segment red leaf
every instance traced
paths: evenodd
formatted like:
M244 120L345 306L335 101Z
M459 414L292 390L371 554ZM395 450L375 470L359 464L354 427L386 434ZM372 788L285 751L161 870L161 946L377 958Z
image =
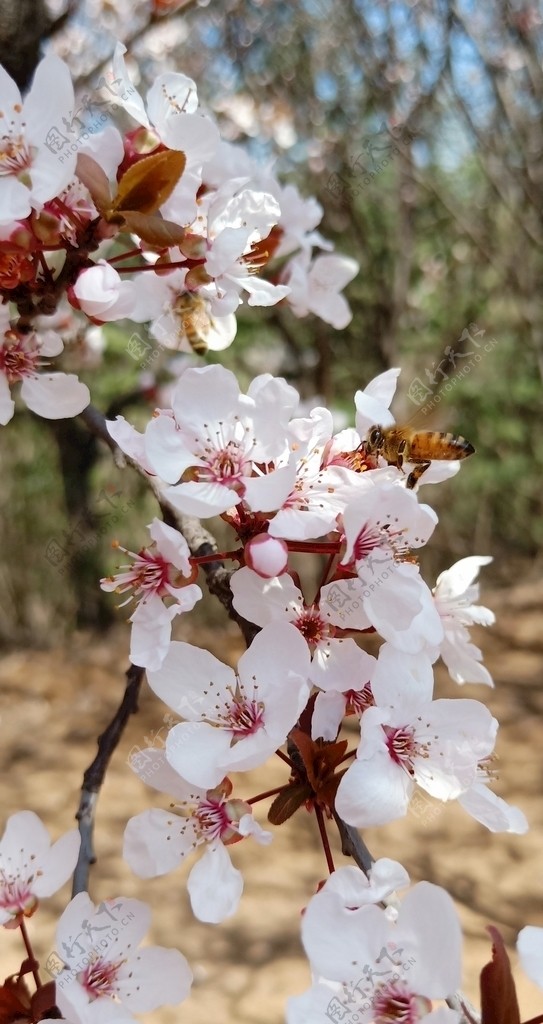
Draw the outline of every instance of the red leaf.
M521 1024L515 985L509 960L501 934L494 926L489 926L487 930L493 939L492 954L492 960L483 969L480 976L482 1024Z
M119 182L117 194L112 205L112 212L120 212L132 210L147 214L155 213L170 196L182 175L186 161L182 151L165 150L140 159L126 171Z
M16 1021L31 1021L30 1006L30 995L24 979L22 977L14 975L6 979L5 984L0 987L0 1024L12 1024Z
M52 1018L56 1017L58 1012L56 1006L56 985L53 980L41 986L35 993L32 998L32 1016L34 1021L39 1021L45 1018Z
M310 786L303 784L293 784L288 786L276 797L271 806L268 813L268 820L275 825L279 825L283 823L287 820L311 797L312 793Z
M107 217L112 202L109 182L105 173L96 161L87 154L81 153L78 156L76 166L76 174L80 181L88 190L93 200L96 207L101 214Z
M123 228L137 235L150 245L162 249L169 248L180 244L184 238L184 228L172 222L155 215L149 215L134 211L123 211L119 214L114 215L114 219L122 217Z
M313 775L313 768L315 749L315 745L311 737L300 729L295 727L291 731L289 735L290 740L296 747L300 755L307 776L310 782L314 782Z

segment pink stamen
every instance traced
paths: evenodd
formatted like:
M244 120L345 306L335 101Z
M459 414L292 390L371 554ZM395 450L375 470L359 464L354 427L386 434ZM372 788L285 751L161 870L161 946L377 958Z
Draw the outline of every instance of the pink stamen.
M413 760L419 751L414 738L414 733L412 729L406 727L402 728L394 728L387 726L382 726L387 738L386 743L390 756L395 763L405 769L409 775L414 775Z
M37 367L40 363L39 349L33 347L35 335L23 336L14 331L7 331L4 337L4 343L0 348L0 370L5 376L10 384L17 383L25 378L35 376Z
M224 802L208 800L203 800L199 805L195 815L202 832L208 842L221 836L226 832L230 830L232 824L227 811L227 806Z
M262 727L264 719L264 709L262 704L254 700L240 699L236 699L229 709L228 724L233 734L235 739L241 739L249 735L255 734Z
M121 963L116 963L100 960L90 964L78 975L78 980L87 993L90 999L93 1000L103 997L112 997L115 993L115 985L116 979Z

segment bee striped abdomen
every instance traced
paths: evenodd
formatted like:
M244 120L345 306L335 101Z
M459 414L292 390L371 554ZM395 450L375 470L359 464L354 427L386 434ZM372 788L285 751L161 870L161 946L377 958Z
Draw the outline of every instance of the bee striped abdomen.
M445 432L415 432L410 437L408 445L409 454L406 453L408 460L413 462L431 459L447 461L465 458L474 453L474 447L465 438Z

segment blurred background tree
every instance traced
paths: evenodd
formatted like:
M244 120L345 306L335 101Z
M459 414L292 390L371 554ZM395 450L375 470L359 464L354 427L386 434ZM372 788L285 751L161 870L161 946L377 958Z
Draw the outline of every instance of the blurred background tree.
M415 429L450 429L469 438L478 450L455 481L421 493L440 513L440 525L423 566L430 577L456 559L472 552L494 554L493 577L498 582L540 571L543 531L542 436L543 320L540 293L543 233L543 5L539 3L420 0L296 0L288 4L251 0L201 3L170 0L61 0L44 6L40 33L70 65L81 96L98 80L118 38L126 42L135 85L144 90L163 69L181 70L196 81L201 101L214 112L224 138L241 144L323 205L322 234L360 262L360 272L347 291L354 318L346 331L336 331L315 318L299 321L286 309L275 307L240 317L238 337L221 359L246 381L264 369L288 377L307 401L331 403L340 424L352 416L352 391L391 365L403 367L394 414ZM106 548L114 535L135 549L144 542L142 515L153 515L140 483L114 471L109 455L89 443L79 426L49 429L23 411L0 435L3 487L0 520L4 542L1 557L0 642L45 642L75 625L106 625L109 616L94 583L115 561ZM109 328L101 366L86 375L98 406L144 423L157 397L125 349L131 326ZM19 82L28 81L28 56L17 58L9 41L18 0L3 4L0 46ZM62 587L51 554L57 540L76 528L87 540L65 566ZM158 369L159 383L171 379L166 364Z

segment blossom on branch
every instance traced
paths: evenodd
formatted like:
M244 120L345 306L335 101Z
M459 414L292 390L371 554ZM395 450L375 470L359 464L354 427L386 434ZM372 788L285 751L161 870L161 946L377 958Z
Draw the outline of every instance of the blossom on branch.
M64 350L60 336L50 329L39 334L32 330L24 333L11 327L9 309L6 304L0 304L0 424L5 425L12 419L16 405L11 396L11 386L21 383L21 397L30 410L38 415L48 419L70 418L80 413L90 404L90 394L88 387L77 379L77 375L58 372L38 372L48 365L49 357L57 356Z
M425 655L407 655L391 649L385 666L383 661L371 680L375 706L366 709L361 718L361 738L356 759L340 781L335 807L344 820L359 827L385 824L405 815L417 784L432 796L443 801L455 799L467 791L476 779L479 763L490 757L493 751L498 724L486 707L478 701L459 699L432 699L433 680L429 663L424 674L418 668ZM406 671L406 663L413 666L411 672Z
M70 73L66 64L52 53L41 61L36 70L30 90L23 103L18 87L4 68L0 66L0 224L8 224L28 216L32 209L39 211L47 201L58 195L68 184L75 171L76 153L69 150L60 156L63 119L71 125L75 101Z
M356 885L355 874L359 869L344 868L336 871L309 903L302 920L302 940L312 969L318 980L306 994L288 1000L287 1024L322 1024L356 1014L361 1024L402 1021L414 1024L420 1020L428 1024L453 1024L460 1021L460 1014L453 1010L433 1007L433 1000L443 1000L457 990L461 981L461 929L453 902L443 888L421 881L408 892L399 904L385 910L375 905L380 895L369 893L363 883ZM399 877L399 884L404 886L408 879Z
M117 43L112 63L115 79L121 82L121 104L127 112L142 128L129 134L126 147L131 158L156 151L161 146L184 152L186 160L185 168L179 182L162 208L165 217L179 224L190 224L197 215L197 193L202 183L202 165L213 157L219 142L219 130L210 118L198 111L198 94L194 81L181 73L167 72L158 76L147 93L145 104L130 82L123 55L127 51L123 44ZM122 100L122 94L128 97Z
M140 943L151 923L151 914L148 905L138 900L121 897L107 899L95 906L85 891L75 896L67 906L58 923L56 937L56 956L63 966L55 972L57 1005L66 1019L87 1024L104 1024L112 1018L126 1017L133 1013L147 1013L167 1003L177 1004L188 997L192 982L192 973L184 956L177 950L154 946L140 948Z
M334 740L348 705L356 706L357 696L363 702L365 688L370 680L377 660L359 648L353 639L335 638L335 628L321 615L318 603L309 607L305 605L302 593L288 573L272 579L264 579L245 566L232 575L231 582L234 608L246 619L262 627L272 622L291 622L305 639L312 657L309 673L309 680L322 691L317 697L313 717L312 735L315 739L321 736L328 740ZM329 698L323 701L325 693Z
M288 454L286 430L281 429L283 404L291 402L292 388L271 378L254 381L247 395L243 395L233 374L219 365L187 369L181 376L174 392L171 412L156 416L147 427L145 437L147 459L157 474L172 485L166 491L166 497L184 514L207 517L224 512L242 498L253 511L263 511L281 506L290 488L289 467L266 470L273 459ZM265 468L257 473L254 469L261 464Z
M239 660L237 673L206 651L182 642L172 642L161 669L148 672L149 684L155 693L186 720L170 730L166 745L166 759L182 778L202 788L215 788L225 776L235 771L246 771L263 763L283 744L306 704L310 693L308 678L310 661L307 645L298 631L289 623L272 623L262 630ZM193 699L194 691L200 695L198 702Z
M131 760L131 767L142 780L160 792L173 796L174 800L168 811L157 808L144 811L128 820L124 836L123 857L139 877L150 878L173 870L199 847L203 847L203 856L191 870L187 883L192 909L197 919L211 923L217 923L233 915L237 910L243 889L243 877L232 865L227 848L250 835L261 845L267 845L272 839L271 833L264 831L253 818L250 806L241 800L231 798L232 785L226 779L214 790L205 790L186 782L168 762L163 749L146 748L138 751Z
M468 682L485 684L493 687L493 680L487 669L481 664L482 656L481 650L471 643L467 627L473 624L492 625L495 621L495 616L488 608L475 604L479 597L479 586L475 581L480 567L491 562L492 558L488 556L469 556L457 562L438 577L434 591L434 603L444 626L444 637L439 646L439 652L448 669L452 679L461 684Z
M311 312L317 315L326 323L339 330L344 328L351 322L352 314L346 299L340 292L358 273L359 265L355 260L345 256L334 254L318 255L311 264L309 252L302 252L289 263L283 279L289 290L288 301L297 317L302 317Z
M132 625L130 659L133 664L150 669L156 669L160 667L167 653L171 636L171 622L179 614L190 611L203 596L200 588L193 581L197 572L189 562L190 552L185 538L176 530L156 518L148 527L153 544L135 554L117 545L118 549L131 556L134 564L125 566L124 570L101 580L100 585L103 590L120 594L132 592L126 603L133 598L138 598L138 605L130 618ZM172 598L174 603L166 605L163 600Z
M69 831L52 845L46 829L37 815L30 811L20 811L10 816L0 843L0 925L15 927L22 916L31 916L37 908L39 899L53 895L68 879L75 868L80 846L80 835L76 829Z

